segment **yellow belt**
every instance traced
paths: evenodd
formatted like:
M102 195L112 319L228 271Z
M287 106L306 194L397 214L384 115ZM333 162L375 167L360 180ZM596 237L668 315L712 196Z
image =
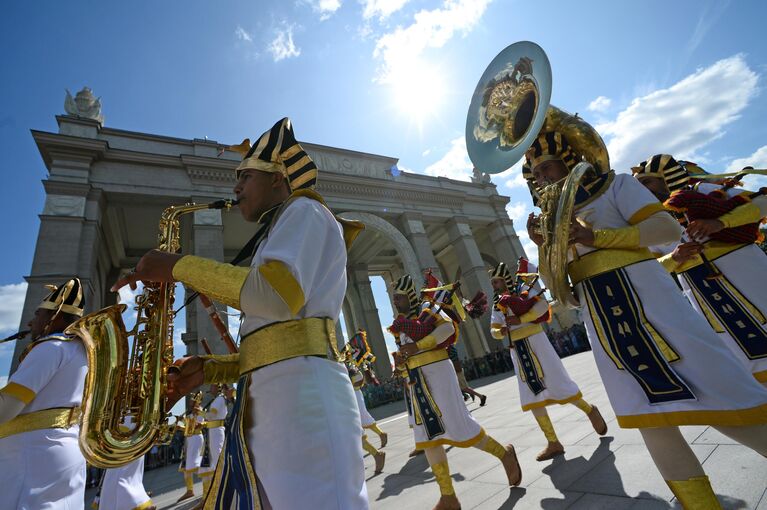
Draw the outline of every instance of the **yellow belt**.
M447 359L449 358L446 349L437 349L424 352L408 357L406 361L407 365L407 368L411 370L416 368L430 364Z
M590 252L573 261L568 264L568 273L574 285L588 278L639 262L647 260L654 260L655 258L647 248L638 248L636 249L601 249Z
M61 428L66 429L78 423L82 410L78 407L70 408L55 408L42 410L20 415L5 423L0 425L0 438L6 437L28 431L52 428Z
M204 426L209 429L212 428L223 427L224 425L224 420L214 420L210 421L206 421Z
M746 246L750 244L738 244L721 242L721 241L712 240L704 243L703 253L709 261L713 261L721 257ZM701 256L696 256L678 267L674 272L678 273L678 274L686 271L703 263Z
M509 334L512 341L519 340L523 339L543 331L543 327L539 324L532 324L511 330L509 330Z
M315 356L326 357L330 348L337 360L340 359L337 348L334 321L328 318L308 318L298 320L276 323L255 331L244 337L240 345L239 362L240 375L277 362L301 356Z

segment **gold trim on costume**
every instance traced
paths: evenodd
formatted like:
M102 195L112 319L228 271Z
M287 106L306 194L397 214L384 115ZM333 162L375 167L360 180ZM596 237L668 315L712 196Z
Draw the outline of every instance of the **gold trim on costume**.
M647 260L656 260L648 248L628 249L613 248L615 249L599 249L585 254L568 264L568 272L574 285L588 278L633 264Z
M539 408L544 407L555 404L559 404L562 405L574 402L582 399L582 394L579 390L575 395L560 400L554 399L548 399L543 401L535 402L521 406L523 411L528 411L535 408Z
M703 253L709 261L713 261L721 257L746 246L750 246L753 243L739 244L728 243L714 240L704 242L704 248ZM702 259L699 255L695 255L693 258L678 266L675 271L676 273L680 273L697 266L703 263Z
M80 407L74 407L70 408L52 408L19 415L7 422L0 424L0 438L34 430L38 430L52 428L58 428L67 429L79 422L81 411Z
M756 372L752 374L754 378L758 381L762 383L767 383L767 370L759 372Z
M271 324L255 331L245 336L240 344L239 363L240 376L267 365L288 359L301 356L312 356L327 357L329 347L334 354L336 360L340 359L337 348L334 321L328 318L313 318L302 319Z
M0 389L0 393L6 394L26 404L28 404L34 400L36 393L32 390L20 384L13 382L9 382L6 386Z
M305 303L305 298L304 293L300 285L288 268L283 262L277 260L273 260L258 267L258 271L286 304L290 310L292 315L296 315Z
M679 411L663 413L653 413L634 415L616 416L620 428L638 428L692 425L729 426L743 426L763 424L767 423L767 403L753 408L734 410Z
M629 226L627 227L618 228L598 229L593 231L593 238L594 236L593 246L600 249L610 248L635 249L639 247L640 239L639 226Z
M509 329L509 335L512 341L521 340L533 335L543 332L543 328L541 324L530 324L519 328Z
M450 439L442 438L416 443L416 449L425 449L445 445L463 448L472 447L481 441L486 435L486 431L482 428L477 436L465 441L457 441Z
M212 428L223 427L225 423L225 420L210 420L212 421L207 421L204 423L204 427L210 429Z
M144 510L153 506L154 506L154 504L151 499L150 499L145 502L133 508L133 510Z
M204 384L229 383L235 382L239 377L239 353L234 354L218 355L203 355L198 357L204 360L203 368L204 376Z
M181 258L175 265L172 272L175 280L182 282L213 299L239 310L241 309L240 302L240 293L251 269L244 267L238 267L208 259L191 255L187 255Z
M407 358L406 362L408 369L412 370L420 367L441 361L449 358L447 351L444 349L438 349L416 354Z
M654 202L656 203L651 203L644 206L631 215L628 221L631 226L635 225L643 221L653 215L659 212L665 212L666 210L661 202Z

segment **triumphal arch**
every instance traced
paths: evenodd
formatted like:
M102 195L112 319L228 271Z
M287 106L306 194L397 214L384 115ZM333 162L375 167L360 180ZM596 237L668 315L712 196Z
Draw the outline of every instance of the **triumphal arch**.
M46 291L42 285L77 275L83 280L89 312L114 303L117 296L108 289L121 272L133 267L144 252L155 247L160 212L169 205L231 198L238 153L222 150L225 145L208 139L183 139L103 126L100 111L84 113L68 103L68 114L57 116L58 132L31 131L49 175L43 182L46 195L21 323L26 324ZM525 253L505 209L509 199L500 195L487 176L477 175L473 183L398 171L396 158L301 142L320 169L318 190L337 215L363 221L367 227L352 247L348 261L348 289L342 312L348 333L364 327L378 359L376 369L384 377L392 372L382 329L369 277L380 274L387 283L408 272L420 284L425 268L433 268L445 281L461 280L465 297L470 297L480 289L493 296L486 269L502 260L513 265ZM206 210L183 219L182 252L224 261L231 260L253 233L237 212ZM226 352L200 303L186 307L186 331L182 338L190 354L200 352L199 340L206 337L215 352ZM482 320L464 322L459 351L463 356L476 357L496 348L497 342L489 337L489 313ZM574 317L560 312L557 319L567 326ZM17 355L26 343L18 342Z

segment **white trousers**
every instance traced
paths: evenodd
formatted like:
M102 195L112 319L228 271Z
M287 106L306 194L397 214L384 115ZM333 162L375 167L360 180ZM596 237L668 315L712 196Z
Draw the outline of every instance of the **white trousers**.
M105 477L102 486L99 503L99 510L132 510L148 503L150 499L143 485L144 463L144 456L122 467L106 470Z

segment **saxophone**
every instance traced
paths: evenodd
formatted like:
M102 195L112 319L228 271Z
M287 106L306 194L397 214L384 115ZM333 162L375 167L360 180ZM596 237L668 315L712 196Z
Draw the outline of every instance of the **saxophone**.
M66 328L65 333L79 337L85 346L88 362L88 368L82 400L82 415L79 434L79 445L87 463L105 469L122 466L144 455L168 428L166 409L167 382L166 377L168 368L173 362L173 310L175 283L145 282L143 293L135 298L136 322L132 330L127 332L121 315L127 307L124 303L110 306L80 319ZM228 209L237 203L231 200L220 200L209 204L188 204L165 208L159 224L158 250L175 253L180 249L180 216L204 209ZM120 430L120 423L127 414L132 416L135 426L131 431ZM129 349L129 337L133 340Z

